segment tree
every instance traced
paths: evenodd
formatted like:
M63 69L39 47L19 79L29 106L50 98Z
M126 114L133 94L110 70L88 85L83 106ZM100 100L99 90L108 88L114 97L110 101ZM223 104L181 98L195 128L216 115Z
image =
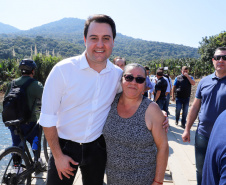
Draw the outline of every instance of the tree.
M218 35L208 37L204 37L202 41L200 43L200 48L199 46L198 51L201 56L201 60L205 63L207 62L207 65L212 66L212 59L216 48L224 46L226 46L226 32L223 32Z

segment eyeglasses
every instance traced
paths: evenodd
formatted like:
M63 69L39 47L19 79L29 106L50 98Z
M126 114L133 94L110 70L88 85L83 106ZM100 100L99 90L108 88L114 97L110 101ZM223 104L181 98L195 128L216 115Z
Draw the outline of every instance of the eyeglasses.
M222 56L223 61L224 60L226 60L226 55L218 55L214 56L215 61L216 60L220 60Z
M143 77L134 77L131 75L126 75L125 73L124 77L127 82L132 82L135 78L136 83L141 84L145 82L143 81L147 80Z

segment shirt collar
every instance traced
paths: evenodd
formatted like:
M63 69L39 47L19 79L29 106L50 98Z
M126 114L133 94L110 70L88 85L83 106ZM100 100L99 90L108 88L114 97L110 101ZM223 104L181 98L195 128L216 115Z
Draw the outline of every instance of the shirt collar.
M218 78L215 74L215 72L211 74L211 78L217 78L218 80Z
M211 73L211 78L214 79L221 79L226 78L226 76L222 77L223 78L220 78L216 76L216 72L215 71L212 75Z
M80 68L82 70L87 68L91 68L90 67L87 60L85 54L85 50L80 57L81 57ZM101 73L104 73L109 71L113 68L113 64L111 63L109 59L107 59L107 63L106 68L101 71Z
M87 60L85 54L85 50L80 57L81 57L80 67L81 71L83 69L90 68L90 67Z

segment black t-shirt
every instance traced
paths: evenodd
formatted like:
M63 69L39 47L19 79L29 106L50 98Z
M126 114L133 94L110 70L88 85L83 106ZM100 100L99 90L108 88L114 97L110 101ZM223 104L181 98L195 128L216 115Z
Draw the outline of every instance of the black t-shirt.
M154 96L156 96L157 91L160 90L161 91L159 99L162 99L166 97L165 95L167 87L167 81L162 77L160 78L159 78L155 86Z

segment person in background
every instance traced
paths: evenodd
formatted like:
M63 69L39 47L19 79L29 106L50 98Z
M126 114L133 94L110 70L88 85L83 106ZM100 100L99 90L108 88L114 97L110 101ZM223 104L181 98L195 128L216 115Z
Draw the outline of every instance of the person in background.
M182 138L184 142L190 142L190 131L191 127L196 119L199 112L199 122L196 133L195 140L195 149L196 165L196 169L197 179L198 185L201 185L202 179L202 170L209 138L214 124L217 118L226 108L226 47L220 47L215 50L214 55L212 59L215 70L214 73L202 79L201 80L198 85L195 98L191 108L188 114L187 122L186 127L183 134L182 133Z
M150 80L153 88L148 91L149 95L149 99L154 100L154 92L155 86L156 84L158 79L157 79L156 75L151 75Z
M126 64L126 59L125 58L121 58L120 56L116 57L115 57L113 61L114 64L118 66L119 66L123 71Z
M169 73L165 74L165 78L166 76L168 81L169 81L170 89L170 93L167 94L166 106L165 110L167 111L167 115L170 115L169 109L168 109L170 101L172 94L172 86L173 88L172 83L172 79L171 79L169 71L167 72Z
M159 106L162 111L163 109L163 107L166 101L166 96L167 82L163 77L163 71L160 69L158 69L156 75L156 76L158 80L155 86L154 95L154 100Z
M155 84L156 85L154 81L151 81L152 86L153 88L148 90L148 98L152 100L154 100L154 93L153 93L155 88Z
M43 85L38 81L34 80L26 89L26 93L28 106L31 112L31 116L26 124L21 124L21 129L24 135L26 136L37 123L37 119L35 111L36 104L38 99L41 100L43 89ZM33 60L29 59L24 59L20 62L19 66L22 76L15 80L15 85L20 86L21 86L34 77L35 73L35 70L37 67L36 63ZM15 134L15 129L14 125L9 127L11 133L12 139L12 146L19 146L21 140L18 134ZM27 141L30 143L31 147L35 136L38 136L38 126L27 138ZM20 157L14 154L13 159L15 166L20 163ZM4 96L5 97L7 96L10 91L11 87L11 83L9 83L8 87Z
M202 177L202 185L222 185L226 184L226 142L225 138L226 128L226 110L219 115L219 116L214 124L209 140L204 163Z
M176 116L176 120L175 124L178 125L178 123L180 116L181 109L183 109L181 124L181 128L185 128L186 121L189 105L190 98L191 92L191 86L194 85L195 85L195 81L193 77L189 75L189 70L187 66L183 66L181 71L181 75L180 75L175 78L172 92L172 100L175 101L175 93L176 95L176 110L175 114Z
M129 185L133 184L140 185L155 185L162 184L163 182L165 172L167 163L169 150L166 131L162 127L162 123L164 120L163 114L158 105L146 97L142 95L145 88L146 74L145 68L138 64L135 63L126 65L123 73L122 82L123 93L117 94L113 103L103 130L103 134L106 141L107 153L107 163L106 168L107 180L107 184L124 185Z
M163 74L163 77L167 82L166 96L166 100L164 106L163 104L163 109L167 114L168 117L169 113L168 108L169 104L170 94L172 85L170 83L170 79L168 75L164 74L164 67L161 67L158 69L162 70Z
M152 84L149 78L149 75L150 71L149 67L145 66L146 74L147 74L146 79L146 87L144 91L144 94L142 94L146 97L148 97L148 90L152 90L153 88Z

